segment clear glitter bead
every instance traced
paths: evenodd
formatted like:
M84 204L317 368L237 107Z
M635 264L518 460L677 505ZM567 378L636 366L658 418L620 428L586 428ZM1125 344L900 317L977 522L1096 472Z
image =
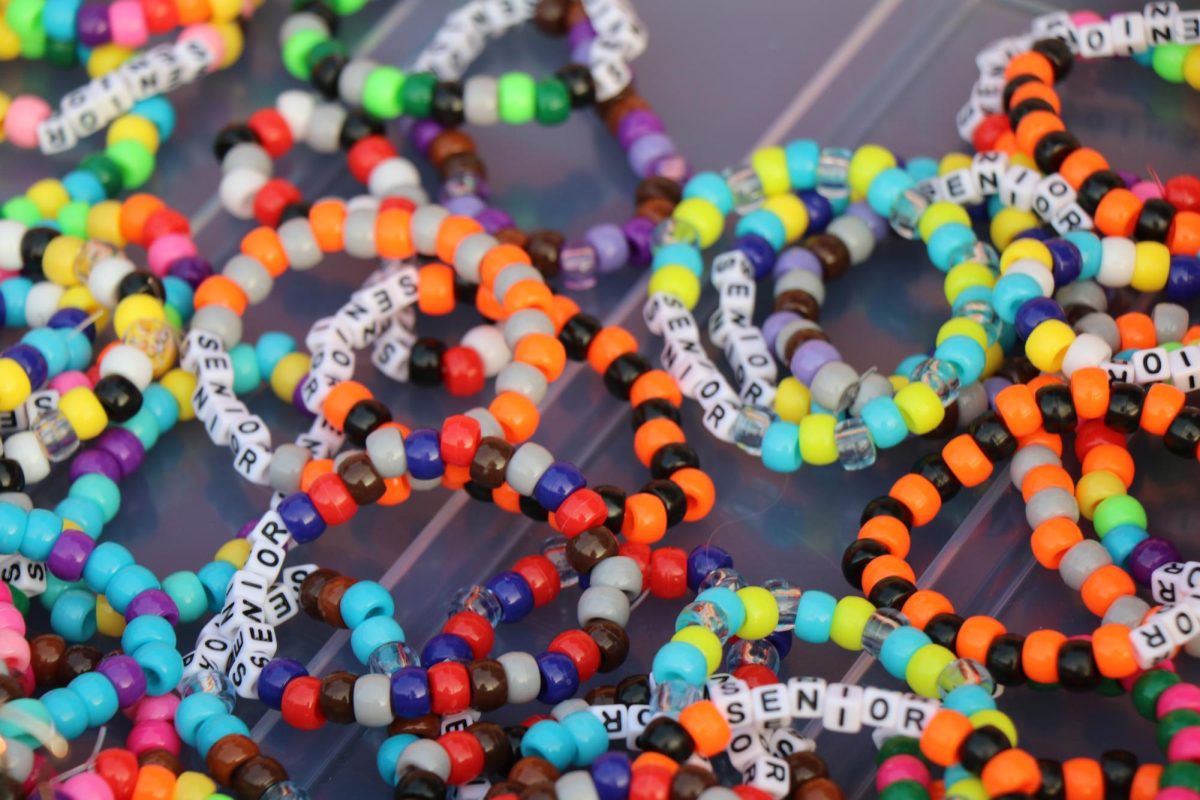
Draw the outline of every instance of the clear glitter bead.
M779 611L779 622L774 630L781 631L791 631L794 627L798 607L802 594L801 589L784 579L770 579L763 584L763 588L767 589L776 600Z
M995 693L996 685L995 680L985 666L974 660L963 658L959 658L948 664L938 676L937 683L939 697L944 699L950 692L962 686L973 685L979 685L991 694Z
M310 800L311 796L307 789L300 786L289 780L270 785L260 796L260 800Z
M757 640L740 640L729 649L726 660L728 670L732 671L741 666L748 665L764 665L774 672L778 673L781 661L778 651L773 644L765 639Z
M92 269L96 263L117 253L118 249L109 243L96 240L87 240L76 255L72 266L74 274L82 284L86 284Z
M864 628L862 639L864 650L874 657L878 658L885 640L893 631L908 624L908 620L900 611L884 607L877 610L870 616Z
M964 243L951 250L949 257L950 266L954 266L964 263L976 263L995 269L999 267L999 255L992 245L977 240L971 243Z
M677 243L687 244L695 246L699 246L699 234L691 224L681 219L670 217L657 224L652 232L651 247L655 251L664 246Z
M849 196L849 188L848 177L850 161L853 155L853 150L842 148L828 147L821 150L816 171L816 191L823 196L831 200L839 200Z
M444 177L441 192L442 197L447 200L465 196L477 196L485 200L489 189L486 183L477 172L464 166L452 166Z
M917 226L921 217L930 204L928 200L920 193L914 189L907 189L896 200L889 214L889 223L894 231L905 239L915 239L917 232Z
M703 689L678 679L670 679L657 684L652 691L649 704L653 710L660 712L676 719L682 711L690 705L703 700Z
M555 567L558 573L561 586L567 588L576 585L579 580L579 576L570 563L566 555L567 539L559 534L546 538L541 548L541 552Z
M734 209L737 214L744 215L758 208L764 200L764 191L760 180L754 169L748 163L728 168L721 173L733 195Z
M560 256L560 272L563 278L563 286L570 290L587 290L592 288L596 285L598 268L596 251L592 246L584 242L570 242L562 250Z
M915 369L913 374L912 379L926 384L935 391L944 406L948 406L958 398L961 381L961 377L956 367L951 362L930 357Z
M838 422L835 426L835 443L837 448L839 464L847 471L857 471L872 466L876 460L876 447L862 418L852 417Z
M404 667L420 665L420 658L416 651L403 642L388 642L377 647L368 658L368 668L370 673L389 675Z
M763 439L767 430L773 419L772 413L767 409L753 405L743 405L739 410L733 426L733 441L743 451L756 456L761 453Z
M472 585L458 590L453 597L447 607L447 617L465 611L473 612L487 619L493 628L500 624L503 613L503 607L495 593L486 587L479 585Z
M211 670L202 670L184 678L179 687L179 693L182 699L194 694L202 693L216 695L225 706L228 712L232 712L236 704L237 698L236 690L230 678L222 672Z
M984 300L972 300L963 303L955 308L954 316L968 319L978 323L984 328L988 348L999 340L1003 323L992 305Z
M65 416L57 409L50 409L41 413L31 427L51 462L57 463L69 459L79 448L80 442L74 429Z
M155 377L161 377L174 366L178 353L178 347L174 331L166 321L146 318L137 320L128 327L123 337L123 342L145 353L150 359Z
M710 588L727 588L735 592L747 586L747 582L737 570L730 568L720 568L710 571L701 583L700 592Z
M710 631L718 637L722 643L726 642L732 633L728 616L719 606L714 603L706 601L696 601L689 604L681 611L676 620L676 631L691 625L697 625Z

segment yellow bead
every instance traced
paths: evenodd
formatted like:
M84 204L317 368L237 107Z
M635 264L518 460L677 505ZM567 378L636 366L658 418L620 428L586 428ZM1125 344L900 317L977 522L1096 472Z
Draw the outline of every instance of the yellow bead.
M20 56L21 48L20 38L12 28L0 20L0 61L8 61L13 60ZM3 140L3 132L0 128L0 140Z
M1128 494L1123 481L1115 474L1106 470L1098 470L1083 475L1076 484L1075 494L1080 513L1086 520L1092 520L1097 506L1108 497Z
M56 218L60 210L70 201L70 197L64 185L57 179L48 178L35 182L25 193L26 197L36 205L43 219L52 220Z
M828 413L810 413L799 422L799 434L800 450L803 463L818 466L836 463L838 457L835 434L836 418Z
M114 610L105 595L98 595L96 599L96 624L97 630L101 635L112 638L118 638L124 633L126 622L123 615Z
M276 364L270 376L270 385L276 396L286 403L291 403L296 387L309 371L310 365L310 358L307 354L299 352L293 352L282 357Z
M862 639L865 626L876 609L869 601L861 597L845 596L836 604L832 617L830 632L830 639L839 646L850 651L860 651L863 647Z
M965 262L952 267L948 272L944 280L944 292L949 303L953 304L961 293L968 288L976 286L993 287L997 279L996 273L988 266L972 262Z
M192 402L192 395L195 389L197 379L195 375L180 368L176 368L166 373L160 380L161 385L168 390L179 406L179 420L186 421L193 419L195 414Z
M250 553L251 543L246 539L236 538L228 541L222 545L214 556L214 560L228 562L238 569L243 567Z
M910 659L906 667L905 680L916 693L925 697L938 698L938 678L945 667L956 659L956 655L945 647L935 644L927 644L918 649Z
M10 358L0 358L0 411L6 412L14 410L27 400L32 390L30 380L28 375L18 362Z
M93 79L98 78L112 72L135 54L134 50L115 44L107 44L96 47L91 53L86 64L88 76Z
M887 377L893 388L893 393L899 392L902 389L910 384L910 381L908 377L897 374Z
M764 194L769 197L790 192L790 181L785 152L782 147L766 147L754 151L751 156L751 165L762 186Z
M943 225L954 222L970 227L971 223L970 218L966 210L956 203L945 201L939 201L931 204L922 215L918 225L918 231L922 240L927 243L932 233Z
M685 222L693 228L698 235L701 248L708 248L717 242L722 234L724 226L724 219L719 209L709 201L698 197L681 200L672 213L673 218Z
M1157 292L1162 290L1166 285L1170 268L1170 252L1166 245L1153 241L1141 241L1136 243L1135 256L1135 266L1130 286L1137 291L1148 292Z
M125 115L117 119L108 129L106 140L109 146L122 141L132 140L141 144L152 154L157 152L160 142L158 130L154 123L144 117L133 115Z
M1002 712L994 709L986 709L971 714L968 718L976 729L988 726L993 726L1002 731L1009 741L1011 746L1016 747L1018 742L1018 735L1014 724L1010 717Z
M989 229L990 237L994 246L1002 250L1008 247L1017 235L1039 225L1039 221L1036 215L1029 211L1024 211L1011 207L1000 210L992 219Z
M1037 368L1044 372L1057 372L1061 370L1063 360L1068 349L1077 337L1068 324L1060 320L1050 319L1038 324L1026 340L1025 347L1026 356Z
M108 424L107 414L93 391L89 388L80 386L66 392L60 399L59 410L66 418L80 440L90 440L103 433Z
M75 259L84 246L84 240L71 236L61 235L51 240L44 253L42 267L47 279L63 287L69 287L77 285L79 281L74 269Z
M740 639L755 640L764 638L774 631L778 624L779 614L778 604L774 596L765 588L751 586L740 589L736 593L745 608L745 622L735 633Z
M3 122L6 116L11 103L11 96L4 92L0 91L0 143L4 140L5 136L3 128ZM0 60L6 60L3 54L3 30L6 26L0 21ZM19 43L18 45L18 54L19 52Z
M1009 155L1009 167L1019 166L1032 170L1040 174L1040 169L1033 158L1020 152L1014 152Z
M1191 88L1200 90L1200 47L1192 46L1185 58L1183 66L1183 72L1185 81Z
M239 15L243 5L242 0L209 0L209 4L211 12L211 21L217 23L225 23L234 21Z
M795 194L787 193L767 198L763 203L762 207L776 216L784 226L786 244L797 241L807 230L809 218L806 206Z
M241 56L244 50L244 36L240 27L236 23L224 22L211 25L220 36L224 45L224 57L220 65L220 69L224 69L233 65Z
M910 432L916 435L923 435L937 428L944 418L945 410L936 392L927 384L917 381L910 383L897 391L894 400Z
M87 216L87 231L89 239L94 239L112 244L119 248L124 247L125 242L121 233L119 224L121 211L121 203L114 200L106 200L92 206Z
M957 335L962 335L972 339L985 349L988 345L986 332L980 323L964 317L955 317L943 324L936 335L935 345L941 345L945 339Z
M1053 257L1048 247L1040 241L1026 238L1015 241L1003 250L1000 257L1000 271L1002 275L1006 273L1009 267L1018 260L1027 258L1035 260L1048 268L1053 268Z
M811 391L795 377L788 377L781 381L778 387L774 403L775 414L782 420L798 424L803 418L809 414L811 407Z
M151 320L166 321L166 316L161 301L149 295L142 294L128 296L121 300L116 307L113 319L114 329L117 336L122 338L134 322L140 320Z
M990 796L979 778L966 778L956 782L945 789L945 797L957 800L990 800Z
M1004 350L997 341L987 348L985 365L982 376L985 378L994 375L1002 365L1005 357Z
M865 198L872 181L882 172L897 165L896 157L891 151L879 145L867 144L858 148L851 157L847 176L851 194L851 200L856 202Z
M951 172L962 169L968 169L972 167L973 162L971 156L958 152L951 152L942 157L938 166L938 172L939 176L943 176Z
M683 303L688 310L693 309L698 302L701 292L701 282L692 271L680 265L667 265L653 272L648 285L648 295L653 295L661 292L671 295Z
M204 800L217 791L217 785L207 776L201 773L192 771L185 771L178 776L171 800Z
M676 632L671 638L671 642L682 642L692 645L705 656L709 674L714 673L722 661L723 652L720 639L711 631L698 625L689 625Z

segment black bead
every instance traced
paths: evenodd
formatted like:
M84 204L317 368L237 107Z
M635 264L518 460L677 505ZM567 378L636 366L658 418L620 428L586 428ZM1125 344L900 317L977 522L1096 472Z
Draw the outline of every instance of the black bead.
M1021 685L1027 680L1023 669L1022 656L1025 637L1018 634L1004 633L992 640L985 657L985 665L997 682L1005 686Z
M999 377L1003 377L1014 383L1028 383L1041 375L1041 371L1026 358L1022 356L1011 356L1004 361L997 373Z
M279 225L295 218L307 219L311 210L311 204L305 201L288 203L282 210L279 219Z
M254 144L260 144L258 137L246 124L231 124L221 129L217 134L214 141L213 150L218 162L222 161L226 154L236 145L245 143Z
M621 354L611 362L605 371L603 377L604 385L612 395L622 400L629 400L633 384L644 374L652 370L652 364L638 352Z
M635 431L648 421L659 418L665 418L679 424L680 416L678 408L664 398L651 398L640 403L633 409L632 418L632 426Z
M700 460L694 449L685 443L670 443L659 448L651 458L650 469L652 476L656 478L669 478L672 474L680 469L689 468L699 468Z
M536 499L530 496L519 495L519 508L523 515L535 521L544 522L548 520L548 512Z
M1050 433L1065 433L1074 430L1078 421L1071 389L1065 384L1051 384L1039 388L1035 395L1043 420L1043 428Z
M567 320L558 336L566 351L568 358L575 361L581 361L586 359L589 347L593 339L603 326L595 317L584 313L578 313Z
M1023 74L1015 77L1006 83L1003 90L1002 99L1003 107L1006 112L1012 107L1012 99L1014 94L1017 89L1026 84L1033 82L1041 83L1041 80L1033 75Z
M667 527L672 527L682 521L687 511L687 496L678 484L668 479L654 479L642 487L642 491L652 494L660 499L666 508L667 514Z
M1128 800L1135 775L1139 765L1139 760L1133 753L1123 750L1111 750L1103 753L1100 758L1100 763L1105 785L1104 800Z
M650 722L636 740L637 747L644 751L660 753L679 763L686 761L694 752L694 743L691 736L678 721L667 716L660 716Z
M876 558L891 553L885 544L874 539L865 538L855 540L844 552L841 566L843 575L855 589L861 589L863 573L868 564Z
M1145 241L1166 242L1170 229L1175 217L1176 209L1172 204L1162 198L1152 198L1145 202L1136 222L1135 235L1137 239Z
M21 492L25 487L25 480L22 467L16 460L5 458L0 458L0 491L7 492Z
M493 503L492 489L475 482L468 480L464 485L465 492L474 500L484 503Z
M160 278L149 272L137 270L124 276L117 285L117 293L119 300L130 296L139 295L148 295L161 301L165 300L165 288Z
M1037 41L1032 45L1032 50L1041 54L1049 60L1053 69L1055 81L1060 81L1069 74L1073 66L1074 56L1069 47L1062 39L1054 37Z
M339 146L344 150L348 150L355 144L365 138L385 134L385 128L383 122L369 115L364 111L355 110L348 113L343 123L339 136Z
M403 775L398 782L394 795L397 800L444 800L447 793L447 787L445 783L437 774L424 770L411 770Z
M143 404L143 394L133 382L119 374L110 374L99 379L95 385L93 391L111 421L119 423L126 422L138 413Z
M1063 800L1065 796L1065 783L1061 762L1050 759L1036 759L1041 778L1041 784L1036 796L1040 800Z
M868 598L872 604L879 608L888 608L900 610L908 600L917 590L914 584L902 576L889 576L878 581L872 588Z
M1001 417L994 412L989 411L974 420L969 427L969 433L986 456L995 464L1011 457L1016 451L1018 444L1016 437L1012 435Z
M1059 681L1062 687L1070 691L1089 691L1095 689L1099 684L1101 676L1093 655L1090 641L1069 640L1061 644L1057 658Z
M1104 417L1105 425L1118 432L1129 434L1138 430L1143 405L1145 397L1145 389L1139 385L1122 382L1115 382L1110 385L1110 395L1108 407Z
M520 746L524 736L528 729L526 726L518 725L514 725L503 728L508 738L511 753L516 754L520 753Z
M1067 324L1073 327L1084 317L1096 311L1094 308L1083 304L1071 304L1063 306Z
M555 72L555 76L566 85L570 99L570 104L572 108L586 107L595 104L595 85L590 68L580 64L568 64Z
M1164 444L1168 451L1178 456L1186 458L1197 458L1197 449L1200 444L1200 409L1190 406L1184 406L1172 421L1163 437Z
M959 417L957 399L944 406L944 413L941 422L933 429L920 436L922 438L934 441L940 441L950 438L957 430Z
M423 386L436 386L442 382L442 356L447 348L445 344L439 340L431 337L422 337L412 344L409 363L409 379L412 384Z
M648 676L641 674L626 677L616 685L616 702L624 706L649 704L650 698L650 692Z
M316 90L325 98L329 100L338 100L341 73L349 61L344 54L334 53L323 58L312 67L310 80Z
M963 742L959 751L959 758L962 765L972 773L980 774L991 759L1003 751L1011 748L1011 744L1006 735L998 728L992 725L985 725L972 731Z
M593 486L593 490L605 500L607 517L603 525L615 534L620 534L623 526L626 494L622 489L609 485Z
M361 400L353 405L348 412L343 426L347 441L355 447L360 448L365 447L367 437L380 426L392 420L391 412L386 406L377 400L371 398Z
M913 521L912 513L905 505L895 498L886 495L877 497L867 503L860 517L860 525L864 524L871 519L878 516L889 516L899 519L906 527L911 529Z
M963 618L953 613L939 613L931 618L926 625L924 631L934 643L953 651L957 650L955 646L958 633L964 622Z
M1053 106L1045 100L1040 98L1029 98L1022 101L1010 109L1008 113L1011 128L1015 130L1023 118L1030 113L1037 111L1049 111L1053 113Z
M1034 800L1033 796L1025 793L1017 792L1011 792L994 796L990 800Z
M1106 194L1113 189L1125 188L1125 183L1117 173L1111 170L1098 170L1087 177L1080 185L1076 200L1087 213L1094 214L1098 206Z
M431 111L432 119L444 127L460 127L465 120L464 111L463 84L459 81L440 81L435 84L433 92Z
M44 280L44 273L42 269L44 254L51 241L60 236L60 232L48 227L38 227L28 228L22 236L19 247L22 263L22 274L33 279Z
M913 468L912 472L924 478L934 485L943 503L953 499L962 487L961 483L946 464L940 453L935 452L922 457Z
M1080 148L1080 144L1077 138L1067 131L1053 131L1041 137L1035 145L1034 158L1039 168L1046 173L1052 173L1057 172L1067 157Z

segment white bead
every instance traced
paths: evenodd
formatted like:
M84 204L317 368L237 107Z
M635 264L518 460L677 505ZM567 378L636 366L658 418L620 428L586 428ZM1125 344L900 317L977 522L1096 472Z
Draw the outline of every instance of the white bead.
M793 678L788 681L789 704L791 716L800 719L816 719L822 716L825 706L825 700L828 686L826 680L819 678Z
M496 325L480 325L468 330L461 340L462 345L475 351L480 357L483 363L485 377L493 377L506 365L511 361L511 352L502 331Z
M136 266L128 259L121 255L115 255L101 259L94 264L89 274L87 285L89 290L98 303L107 308L114 308L119 299L117 292L120 281L126 276L137 270Z
M238 218L248 220L254 217L254 201L257 194L267 182L267 178L258 172L245 168L231 171L222 177L219 187L219 194L222 205L229 213Z
M47 587L46 568L44 564L33 561L23 556L16 556L4 566L3 570L0 574L0 579L23 591L29 597L39 596L45 592Z
M1051 270L1039 261L1031 258L1021 258L1011 263L1003 275L1025 275L1035 280L1038 284L1043 297L1052 297L1054 289L1054 279Z
M300 612L299 595L294 588L286 584L280 583L272 587L267 596L267 622L274 626L278 626L296 616Z
M942 708L938 702L918 697L908 696L902 696L898 721L898 731L903 735L918 738L935 715Z
M128 379L140 390L144 391L150 384L153 379L153 365L149 358L143 351L130 345L120 344L108 350L100 364L100 373L101 377L109 375L120 375Z
M788 706L786 686L779 684L771 684L751 689L754 719L756 726L769 729L782 727L789 723L790 715Z
M755 727L748 727L734 728L731 732L731 738L727 750L731 763L740 771L745 769L757 759L766 757L767 751Z
M50 463L45 450L40 441L35 434L29 431L20 431L10 436L5 443L5 457L17 461L20 465L27 484L37 483L45 479L50 474Z
M865 687L863 696L862 709L862 721L864 725L871 727L894 728L899 721L900 702L902 697L899 692L884 690L873 687Z
M828 686L822 723L826 729L837 732L855 733L862 729L862 710L863 691L862 687L847 684L835 683Z
M1112 349L1104 340L1094 334L1084 333L1078 335L1068 348L1063 361L1062 370L1064 375L1069 378L1079 369L1097 367L1109 360L1112 356Z
M1076 192L1061 176L1054 174L1044 178L1036 185L1033 210L1044 219L1052 219L1058 210L1070 203L1074 202L1076 198Z
M272 177L274 166L273 161L265 149L258 144L247 142L242 142L235 145L227 151L221 162L222 174L241 168L250 169L263 175L268 178Z
M1123 237L1105 237L1101 240L1102 250L1101 266L1096 279L1101 285L1111 288L1120 288L1128 286L1131 282L1133 277L1136 259L1136 248L1133 240Z
M1174 649L1170 635L1165 624L1159 619L1159 615L1155 615L1150 621L1133 629L1131 639L1135 652L1135 657L1139 666L1143 669L1148 669L1170 657Z
M367 194L359 194L349 199L346 203L347 215L356 211L367 211L377 213L381 204L381 199Z
M409 160L399 157L392 157L383 160L373 169L368 177L368 189L373 196L383 197L396 193L392 190L402 187L419 187L421 183L420 176L414 165Z
M290 130L295 141L302 141L306 135L308 124L316 104L316 98L313 94L299 90L288 90L279 95L276 102L276 109L284 118Z
M257 683L263 670L274 655L244 649L234 658L230 667L230 678L236 689L238 696L249 699L257 697Z
M1114 55L1128 56L1136 52L1144 52L1146 48L1146 37L1144 19L1139 12L1113 14L1110 21L1112 32L1112 42Z
M1194 345L1188 345L1170 353L1168 359L1171 378L1175 386L1186 392L1190 392L1200 388L1200 346Z
M1170 376L1168 354L1165 348L1155 347L1137 351L1131 361L1134 369L1134 381L1139 384L1147 384L1167 380Z
M1000 178L1000 195L1005 205L1015 207L1021 210L1028 211L1032 208L1036 189L1040 174L1028 168L1021 166L1010 166Z
M63 287L51 281L40 281L32 286L26 298L25 305L26 324L31 328L37 328L46 326L50 318L58 309L58 303L65 291Z
M20 246L22 238L27 229L25 225L14 220L0 219L0 269L12 271L20 270L23 265L23 261L20 250Z

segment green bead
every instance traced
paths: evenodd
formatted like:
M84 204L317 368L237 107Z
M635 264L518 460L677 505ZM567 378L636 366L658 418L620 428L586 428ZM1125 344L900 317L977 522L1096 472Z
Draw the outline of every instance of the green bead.
M44 40L44 32L41 23L45 0L11 0L5 11L5 20L14 33L22 40L22 51L24 55L24 40L28 38L34 38L40 33Z
M1131 692L1131 697L1135 708L1141 716L1152 721L1157 719L1156 708L1159 696L1168 688L1180 682L1181 678L1176 673L1161 669L1153 669L1142 674L1134 683Z
M57 219L60 229L64 234L87 239L87 218L90 208L87 203L80 201L71 201L63 206L60 210Z
M930 794L920 783L914 780L901 780L888 785L878 794L879 800L929 800Z
M33 201L23 195L19 195L4 203L0 208L0 214L3 218L18 221L29 227L34 227L41 223L41 212Z
M326 0L327 5L333 9L338 15L345 16L355 13L362 9L368 0Z
M99 180L107 198L112 198L124 190L120 167L104 153L97 153L84 158L80 163L80 168L89 171Z
M76 43L71 41L63 41L51 39L47 39L45 51L45 58L48 63L57 68L70 68L78 65Z
M1190 761L1177 761L1167 764L1161 774L1159 784L1160 788L1173 787L1180 787L1195 791L1200 791L1200 766Z
M534 78L526 73L513 72L502 75L497 82L498 109L501 120L506 124L515 125L527 124L535 118L537 104L536 100L537 88Z
M1096 693L1102 697L1117 697L1124 694L1124 690L1119 681L1115 679L1102 677L1097 686Z
M6 584L12 595L12 603L22 615L27 615L29 609L30 603L28 596L21 590L10 583Z
M129 189L136 189L142 186L152 176L155 169L155 160L153 154L142 144L133 140L126 140L110 144L106 150L106 154L119 166L124 186Z
M1119 525L1132 524L1144 530L1148 527L1147 515L1143 506L1136 498L1126 495L1115 495L1107 498L1098 504L1094 513L1093 526L1098 536L1103 537L1111 530Z
M288 72L294 77L301 80L308 80L311 74L307 66L307 56L310 50L320 43L329 39L326 34L317 30L301 30L290 37L283 47L283 62Z
M1184 345L1180 342L1170 342L1159 345L1168 352L1172 352L1181 349Z
M330 39L326 39L313 46L307 53L305 57L305 63L310 75L320 63L327 58L337 56L344 56L344 50L338 41Z
M1167 714L1159 720L1156 730L1157 744L1161 751L1166 751L1171 740L1183 729L1193 727L1200 727L1200 713L1189 709L1178 709Z
M566 85L555 77L537 82L536 88L536 118L539 124L550 126L558 125L567 120L570 114L570 98Z
M47 38L39 23L38 29L28 35L19 37L20 47L22 57L31 60L39 60L44 59L47 45Z
M429 117L431 113L434 90L437 82L436 76L431 73L422 72L408 75L401 86L401 105L405 114L414 118L421 119Z
M393 66L379 66L368 75L363 88L363 107L371 115L379 119L396 119L404 113L402 94L406 76L404 72Z
M920 751L919 740L911 737L895 736L886 740L877 754L875 761L877 766L895 755L908 755L924 759Z
M179 312L175 307L168 304L163 304L164 315L168 324L178 333L182 333L183 323Z
M1154 47L1152 51L1152 66L1154 70L1160 77L1169 82L1179 84L1184 82L1184 63L1192 45L1180 44L1166 44Z

